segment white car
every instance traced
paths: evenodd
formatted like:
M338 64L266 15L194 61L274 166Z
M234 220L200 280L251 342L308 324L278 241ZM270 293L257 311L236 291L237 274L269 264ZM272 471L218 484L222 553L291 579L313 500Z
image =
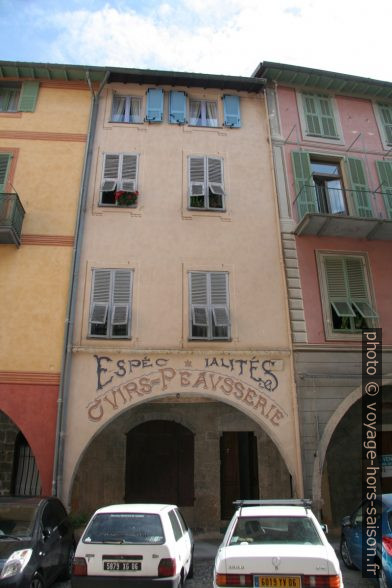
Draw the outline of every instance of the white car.
M343 581L338 559L333 548L327 540L322 528L310 508L311 502L307 500L294 499L290 500L236 501L237 509L228 527L216 557L214 571L214 588L244 586L270 588L343 588Z
M120 504L105 507L96 511L87 526L78 544L74 560L71 582L72 588L96 588L97 586L118 588L122 586L176 588L183 585L187 577L192 577L193 538L183 518L176 505L152 504Z

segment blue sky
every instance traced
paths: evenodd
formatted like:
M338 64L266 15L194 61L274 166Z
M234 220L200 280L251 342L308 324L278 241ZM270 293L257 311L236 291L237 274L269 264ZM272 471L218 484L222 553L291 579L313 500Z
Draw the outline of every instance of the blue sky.
M0 0L0 60L128 67L250 76L260 61L273 61L392 81L391 40L392 0L138 0Z

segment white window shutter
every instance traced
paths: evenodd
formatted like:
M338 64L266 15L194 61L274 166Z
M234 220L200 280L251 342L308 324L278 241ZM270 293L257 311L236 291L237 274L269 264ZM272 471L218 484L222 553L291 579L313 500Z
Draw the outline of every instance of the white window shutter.
M227 274L223 272L211 272L210 277L210 298L214 322L216 326L229 326L230 321L229 317L228 302L228 289Z
M203 157L191 156L189 162L189 169L190 191L190 196L205 196L205 158Z
M132 275L130 270L115 270L114 273L113 299L112 318L112 325L122 325L127 324L129 316L130 310L131 282Z
M93 324L106 324L110 295L110 270L104 270L96 269L93 274L93 288L90 321Z
M108 308L108 304L106 303L99 303L93 302L92 307L91 314L91 318L90 320L92 324L105 324L107 320Z
M124 154L122 158L121 183L121 188L126 191L132 192L136 190L137 180L137 172L138 156L135 154Z
M224 195L223 178L223 162L221 158L217 158L207 157L208 182L208 186L212 193L219 195Z
M228 311L227 307L218 307L216 306L212 308L212 311L215 325L218 326L229 326L229 318Z
M203 326L207 327L208 325L208 314L207 307L203 307L193 306L192 309L192 321L195 326Z
M193 325L197 326L208 327L208 291L207 272L191 272L190 277L190 293L191 303L192 321Z
M120 154L105 154L103 173L103 178L101 190L104 192L113 191L116 187L119 180L120 168Z

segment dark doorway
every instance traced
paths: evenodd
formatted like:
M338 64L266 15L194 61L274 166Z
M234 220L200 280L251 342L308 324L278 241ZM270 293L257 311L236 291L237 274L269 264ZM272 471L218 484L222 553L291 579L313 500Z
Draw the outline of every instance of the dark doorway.
M125 497L126 502L153 502L175 504L182 506L193 506L194 498L194 437L192 432L180 424L169 421L150 421L136 427L127 434L126 472Z
M233 501L240 499L259 499L258 467L257 450L257 440L255 436L252 432L223 432L220 441L221 471L221 516L222 520L231 518L234 510Z
M41 487L40 478L36 463L35 458L29 445L23 434L20 431L17 435L15 442L13 472L11 488L11 493L14 495L30 495L35 496L41 494Z

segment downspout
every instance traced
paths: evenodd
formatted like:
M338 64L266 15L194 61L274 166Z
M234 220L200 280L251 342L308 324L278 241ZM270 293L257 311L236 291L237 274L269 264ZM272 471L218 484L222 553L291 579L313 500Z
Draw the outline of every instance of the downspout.
M92 104L88 129L88 135L83 167L82 180L75 229L75 237L72 260L70 285L69 283L62 362L58 401L54 460L52 486L52 495L59 496L62 489L65 429L67 413L67 403L71 370L72 356L72 346L78 282L85 221L87 195L90 176L94 142L99 105L99 98L109 76L109 71L106 72L97 92L95 94L88 71L86 71L86 77L92 96Z

